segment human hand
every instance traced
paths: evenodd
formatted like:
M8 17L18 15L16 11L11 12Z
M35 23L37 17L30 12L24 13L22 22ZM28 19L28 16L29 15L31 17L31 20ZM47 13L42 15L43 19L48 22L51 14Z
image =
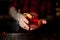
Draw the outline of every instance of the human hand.
M38 24L36 25L34 24L30 25L30 30L35 30L42 26L42 25L47 23L47 21L43 19L39 19L41 20L38 20Z
M19 26L24 29L27 30L29 30L29 25L28 27L29 22L23 14L19 14L18 18Z

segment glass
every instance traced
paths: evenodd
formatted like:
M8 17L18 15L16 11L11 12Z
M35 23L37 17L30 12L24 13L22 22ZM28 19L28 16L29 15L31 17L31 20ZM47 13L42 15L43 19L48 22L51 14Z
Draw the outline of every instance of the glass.
M28 26L29 24L29 29L30 31L31 25L38 25L38 15L34 13L24 13L29 22Z

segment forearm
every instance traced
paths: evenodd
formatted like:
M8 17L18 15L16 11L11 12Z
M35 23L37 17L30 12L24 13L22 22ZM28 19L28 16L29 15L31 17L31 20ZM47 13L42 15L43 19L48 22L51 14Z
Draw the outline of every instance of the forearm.
M18 19L19 13L17 13L17 12L15 8L16 7L10 7L9 9L9 13L16 21Z

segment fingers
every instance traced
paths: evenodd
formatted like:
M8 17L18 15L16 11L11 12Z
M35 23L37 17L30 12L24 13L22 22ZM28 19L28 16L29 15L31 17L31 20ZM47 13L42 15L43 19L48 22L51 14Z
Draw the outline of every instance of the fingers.
M30 25L30 30L34 30L38 28L40 26L36 25Z
M26 29L24 30L29 30L29 26L22 20L20 20L20 24L21 28Z
M25 17L25 16L21 14L20 19L21 19L26 23L28 24L29 22Z
M42 20L39 20L38 23L39 26L43 25L42 24Z
M22 18L24 22L28 24L30 22L25 18L26 17Z
M25 17L24 15L20 14L20 16L18 16L18 19L20 27L26 30L29 30L29 26L27 25L29 22Z
M23 21L22 22L23 24L27 31L28 29L29 31L29 26Z
M24 29L25 29L23 24L21 23L23 22L19 23L19 26Z
M33 30L34 25L30 25L30 30Z
M47 21L46 20L42 20L43 25L44 24L47 24Z

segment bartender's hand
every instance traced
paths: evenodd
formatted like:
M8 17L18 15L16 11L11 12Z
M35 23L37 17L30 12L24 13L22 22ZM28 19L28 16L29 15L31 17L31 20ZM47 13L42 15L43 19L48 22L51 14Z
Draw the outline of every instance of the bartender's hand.
M34 30L42 26L42 25L47 23L47 21L43 19L39 19L41 20L38 20L38 25L32 24L34 25L30 25L30 30Z
M29 22L25 17L24 15L20 13L20 10L18 10L18 13L15 8L16 7L10 7L9 9L9 13L12 17L13 18L17 21L18 21L20 27L26 30L29 30L29 26L27 25Z
M24 29L27 30L29 30L29 26L28 25L29 21L27 20L23 14L19 14L18 18L19 26Z
M48 22L44 19L39 19L37 23L39 23L37 25L33 24L30 25L30 30L34 30L37 29L42 26L42 25L47 23ZM38 17L38 14L34 12L31 12L31 13L33 16Z

